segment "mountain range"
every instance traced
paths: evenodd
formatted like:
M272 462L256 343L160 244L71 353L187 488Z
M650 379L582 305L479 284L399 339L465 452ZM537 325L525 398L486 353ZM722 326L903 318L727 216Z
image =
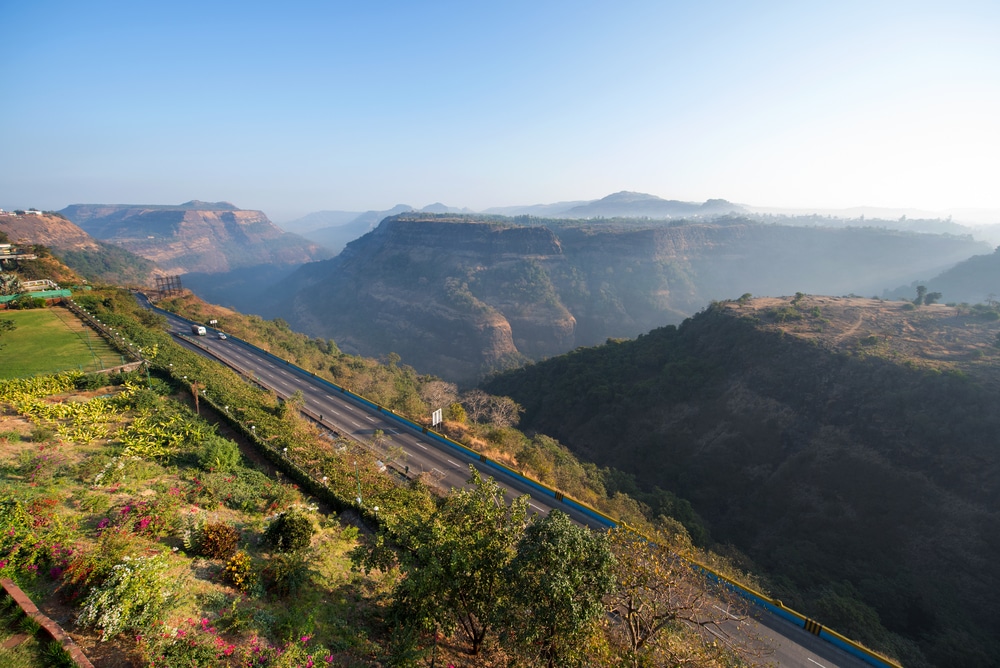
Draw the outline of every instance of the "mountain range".
M374 357L395 351L420 371L467 383L491 371L621 337L634 337L653 328L679 322L712 301L746 294L777 295L805 292L829 294L877 294L885 289L947 268L989 247L966 237L909 233L867 228L831 228L764 225L738 216L704 221L522 219L409 213L386 219L331 260L305 265L268 289L233 296L226 302L268 317L280 316L302 332L336 340L344 350Z

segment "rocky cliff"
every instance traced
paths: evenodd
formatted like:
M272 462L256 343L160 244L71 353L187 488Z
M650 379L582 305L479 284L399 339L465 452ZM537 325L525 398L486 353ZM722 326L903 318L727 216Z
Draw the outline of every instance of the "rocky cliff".
M91 281L125 285L151 285L154 276L162 273L153 263L122 248L96 240L75 224L58 214L44 214L0 217L0 230L6 233L11 242L23 244L40 244L46 246L67 266L80 275L71 279L77 282L81 277ZM43 271L40 264L36 268L43 273L37 277L58 280L67 280L58 277L61 273L57 267L49 266ZM21 271L29 270L25 265Z
M65 218L50 214L34 215L6 216L0 217L0 230L6 233L12 244L41 244L57 250L85 250L94 251L99 248L97 241L77 225Z
M661 325L679 322L712 301L747 293L781 295L804 291L829 294L872 293L932 266L947 267L983 249L971 239L864 229L830 229L761 225L738 219L714 223L531 221L516 225L512 219L406 214L385 219L376 230L349 244L337 259L305 266L277 286L272 303L259 302L259 313L280 316L309 334L335 339L344 350L374 357L394 351L419 370L457 381L470 381L484 373L530 359L540 359L611 338L632 337Z
M122 247L154 262L168 273L204 272L213 273L262 264L299 264L328 257L329 253L316 244L279 229L260 211L241 210L228 203L208 203L193 201L177 206L88 205L73 205L60 212L95 237Z

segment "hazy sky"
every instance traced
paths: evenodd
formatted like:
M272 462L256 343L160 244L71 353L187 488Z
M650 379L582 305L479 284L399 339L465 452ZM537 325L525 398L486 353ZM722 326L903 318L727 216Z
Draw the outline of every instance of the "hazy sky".
M139 2L0 0L0 207L57 209L72 203L179 203L191 199L228 200L243 208L261 208L278 221L319 209L366 210L436 202L471 208L597 198L625 189L694 202L715 196L753 205L816 206L1000 207L1000 2L978 2L694 2L640 1L421 2L339 1Z

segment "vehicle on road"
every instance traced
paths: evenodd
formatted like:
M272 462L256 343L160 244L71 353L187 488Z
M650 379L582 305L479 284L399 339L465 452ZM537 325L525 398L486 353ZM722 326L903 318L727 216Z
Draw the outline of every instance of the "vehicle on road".
M204 326L196 325L192 325L191 328L192 334L200 336L204 336L208 333Z
M220 340L225 340L228 338L226 334L222 332L218 332L217 337Z

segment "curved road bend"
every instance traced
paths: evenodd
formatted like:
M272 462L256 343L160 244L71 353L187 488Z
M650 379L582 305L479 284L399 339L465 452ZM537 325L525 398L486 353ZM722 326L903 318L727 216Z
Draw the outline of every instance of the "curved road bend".
M466 486L471 463L490 475L514 497L529 494L529 513L547 514L555 506L569 514L576 522L597 529L605 528L590 517L556 502L500 470L483 466L478 459L436 443L418 431L409 429L305 376L232 340L220 340L210 335L198 338L199 344L232 367L255 376L259 382L286 397L299 390L303 393L305 409L322 417L321 425L328 430L359 441L368 441L378 429L390 439L391 445L403 448L406 463L413 472L430 472L445 488ZM763 639L773 653L761 658L762 664L808 668L862 668L869 665L799 627L767 613L759 613L756 620L725 623L713 631L722 643L729 643L732 637L752 634ZM190 322L167 313L170 333L190 335ZM208 357L206 351L181 339L175 339L183 346ZM738 628L748 625L749 629Z

